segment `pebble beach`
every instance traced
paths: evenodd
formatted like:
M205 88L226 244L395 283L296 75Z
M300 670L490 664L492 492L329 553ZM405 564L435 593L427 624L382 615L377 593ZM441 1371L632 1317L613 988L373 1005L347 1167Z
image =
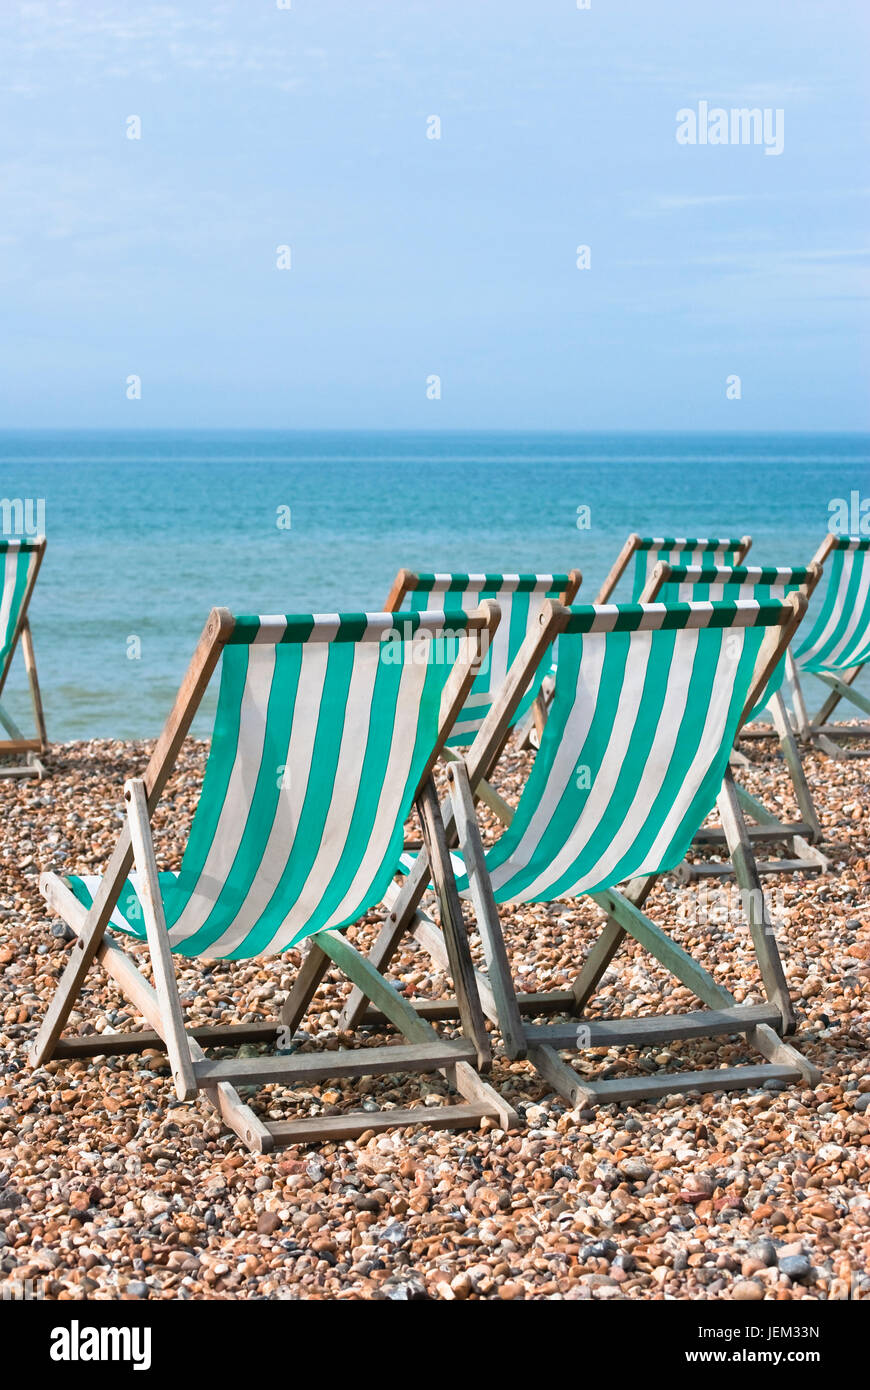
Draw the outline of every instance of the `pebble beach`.
M62 1300L315 1299L870 1300L870 1070L867 999L870 982L870 804L867 760L837 761L809 752L804 761L832 864L825 875L773 875L764 880L799 1024L796 1044L823 1074L816 1088L768 1083L762 1090L701 1095L688 1092L645 1104L572 1111L524 1062L508 1063L495 1043L491 1082L519 1113L522 1127L505 1133L493 1121L457 1134L424 1126L260 1156L247 1152L204 1102L178 1103L163 1053L52 1062L34 1073L26 1056L70 949L71 933L48 910L37 889L40 871L98 872L108 860L122 822L122 780L143 770L150 744L96 740L52 747L44 781L0 779L0 980L0 1296ZM750 941L727 888L657 883L645 910L744 1003L764 1000ZM274 1019L302 957L292 950L268 962L177 962L182 1001L191 1024ZM601 928L594 905L564 901L503 913L516 984L524 991L565 987ZM264 1088L249 1103L268 1117L449 1103L442 1078L387 1076L296 1089ZM593 1016L689 1011L698 1001L631 941L616 956L589 1011ZM757 1059L742 1040L722 1037L636 1052L598 1050L571 1059L582 1074L710 1068ZM189 739L153 821L158 865L177 868L198 792L207 746ZM95 965L69 1030L82 1034L143 1026L114 985ZM739 775L751 793L795 819L792 790L772 740L742 744L750 763ZM297 1044L349 1045L336 1028L346 984L330 973L314 1001ZM391 973L405 994L438 998L448 984L410 940ZM513 801L530 765L527 753L506 755L496 785ZM361 949L371 943L377 914L347 935ZM132 945L140 969L150 975L145 948ZM369 1029L354 1042L385 1042Z

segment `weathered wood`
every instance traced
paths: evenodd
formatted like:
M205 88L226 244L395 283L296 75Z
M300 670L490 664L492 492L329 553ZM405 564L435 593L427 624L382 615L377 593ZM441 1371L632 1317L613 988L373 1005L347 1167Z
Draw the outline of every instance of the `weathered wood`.
M742 906L748 922L767 997L780 1011L786 1031L793 1031L794 1013L783 968L758 873L737 797L732 774L727 771L716 803L726 833L729 852L737 880L742 891Z
M22 650L37 730L40 741L40 751L45 751L47 744L47 737L43 706L39 684L29 618L25 615L21 628L21 640Z
M544 1015L569 1012L573 1006L573 995L568 990L554 990L536 994L516 993L516 999L520 1012L532 1015ZM414 998L408 1001L422 1017L434 1021L448 1021L459 1018L457 1002L449 998L428 999L424 998ZM387 1021L380 1011L370 1006L366 1010L362 1021L364 1025L376 1025ZM480 980L485 977L478 974L478 987L480 993ZM493 1000L493 1013L495 1008Z
M457 1130L479 1127L481 1120L490 1114L485 1106L472 1103L402 1109L393 1109L377 1112L353 1112L337 1115L323 1115L284 1122L270 1123L268 1127L271 1140L276 1149L297 1145L332 1142L357 1138L368 1131L374 1134L420 1126L438 1130L444 1129Z
M772 1064L748 1064L714 1070L661 1073L640 1077L615 1078L596 1082L588 1088L590 1105L626 1104L657 1099L672 1094L758 1088L770 1081L792 1082L801 1080L801 1072L795 1067Z
M162 1036L154 1030L145 1029L134 1032L107 1032L60 1038L54 1052L55 1059L71 1059L110 1055L130 1055L151 1049L166 1052L166 1046ZM273 1044L280 1026L275 1019L242 1024L189 1026L187 1030L189 1037L194 1039L203 1047L236 1047L246 1043Z
M299 1025L309 1006L329 966L329 957L322 949L315 938L308 938L307 942L303 943L303 958L292 987L279 1013L279 1019L282 1026L292 1034Z
M407 1072L430 1072L454 1066L457 1062L475 1060L475 1045L465 1040L442 1039L435 1042L404 1044L271 1056L240 1057L198 1062L194 1067L197 1081L204 1085L226 1080L235 1085L284 1083L290 1087L312 1083L328 1078L346 1078Z
M683 886L707 878L725 879L738 877L734 866L729 862L695 862L691 863L684 861L674 873L678 880ZM819 859L814 858L788 858L769 860L757 860L755 866L758 873L765 876L787 873L817 873L823 871L823 866Z
M182 1100L192 1099L196 1093L197 1087L175 975L151 834L144 784L141 779L130 779L125 784L124 790L135 864L139 877L139 892L158 1003L163 1023L161 1031L166 1040L168 1055L178 1098Z
M623 925L611 918L607 922L598 939L590 950L572 986L573 1012L579 1014L594 994L601 979L622 942L626 933ZM638 908L642 906L656 882L656 875L633 880L627 887L623 895L628 902Z
M478 1053L478 1065L485 1070L491 1065L491 1049L475 978L466 929L436 792L430 779L419 798L417 804L427 856L430 864L435 895L438 902L442 933L445 940L453 983L465 1035L474 1042Z
M572 1105L587 1105L593 1103L593 1090L591 1086L580 1079L577 1073L560 1058L554 1048L546 1044L535 1044L529 1048L528 1059L547 1083L560 1095Z
M569 1022L534 1026L526 1025L526 1039L531 1044L548 1044L555 1048L592 1049L630 1046L640 1048L660 1042L698 1037L751 1032L760 1024L781 1025L781 1015L775 1006L766 1004L719 1010L708 1009L682 1014L659 1015L610 1019L582 1019Z
M870 714L870 700L854 689L850 683L829 673L816 671L812 673L821 681L830 687L839 699L845 699L853 704L863 712ZM820 724L827 720L838 702L829 698L818 717ZM853 680L857 675L861 668L857 668L854 673Z
M595 605L607 603L639 545L641 538L637 533L631 533L622 548L614 564L609 572L594 601Z
M804 1081L811 1087L818 1085L822 1079L822 1073L798 1051L782 1039L774 1029L765 1024L761 1024L749 1035L749 1039L760 1052L772 1062L792 1067L799 1072Z
M782 753L788 767L800 813L803 820L809 828L807 832L811 841L816 841L822 839L822 832L801 760L795 737L790 725L781 692L777 690L770 701L771 712L779 738Z
M525 1054L523 1025L516 999L509 962L500 923L499 915L487 869L466 766L462 761L450 765L448 773L455 822L468 876L469 892L483 948L487 977L494 998L499 1026L508 1056L521 1059Z

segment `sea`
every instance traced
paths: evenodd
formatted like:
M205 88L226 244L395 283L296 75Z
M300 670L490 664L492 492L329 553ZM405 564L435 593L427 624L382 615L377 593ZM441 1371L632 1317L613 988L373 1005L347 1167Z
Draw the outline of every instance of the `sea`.
M557 571L579 566L584 576L579 598L591 602L631 530L650 535L753 536L751 562L784 565L808 563L843 502L870 528L870 458L870 434L771 434L350 431L346 432L169 430L128 432L44 430L0 432L0 499L24 502L25 527L39 525L49 542L31 608L31 622L50 740L149 738L158 735L211 606L225 605L237 614L380 610L399 567L423 570ZM3 700L19 723L29 727L27 687L19 652ZM208 695L193 732L207 735L214 703ZM3 508L3 526L13 523L15 508ZM825 692L808 691L813 709Z

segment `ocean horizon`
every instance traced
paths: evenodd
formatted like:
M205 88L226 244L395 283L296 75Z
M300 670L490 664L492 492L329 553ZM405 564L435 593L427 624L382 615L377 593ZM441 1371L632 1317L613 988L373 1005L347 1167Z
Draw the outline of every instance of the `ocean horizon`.
M31 607L31 621L50 740L157 736L211 606L224 605L236 613L380 610L399 567L427 570L583 570L579 600L591 602L628 534L753 536L750 563L807 564L827 532L835 500L870 494L870 435L863 433L722 433L478 431L77 430L7 430L0 434L0 488L5 532L15 519L10 501L22 501L28 529L44 529L49 544ZM4 695L12 714L29 728L29 702L19 654ZM194 724L194 733L209 732L209 699Z

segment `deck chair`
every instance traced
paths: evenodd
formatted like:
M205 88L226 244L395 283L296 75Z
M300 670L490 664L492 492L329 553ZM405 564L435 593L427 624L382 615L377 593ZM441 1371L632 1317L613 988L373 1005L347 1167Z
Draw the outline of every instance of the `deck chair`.
M870 659L870 539L842 538L828 535L814 557L813 563L826 568L827 586L815 624L798 650L786 658L792 693L798 736L803 741L815 745L837 759L866 756L870 750L843 748L836 740L845 738L863 740L870 738L870 724L846 726L830 722L840 700L847 700L863 713L870 714L870 698L854 689L854 682ZM803 674L812 675L831 689L831 693L814 717L809 717L801 683Z
M529 630L533 629L543 606L549 598L567 605L573 603L583 578L579 569L560 574L421 573L402 568L397 575L386 601L386 611L418 611L434 603L436 607L473 611L481 601L497 601L502 616L491 641L489 652L446 744L443 756L449 760L456 759L455 747L471 745ZM512 717L509 730L530 714L550 660L547 652L530 680L529 685ZM479 786L479 798L499 815L504 803L486 780Z
M826 872L828 859L817 847L822 831L781 692L785 671L784 657L777 665L748 721L769 708L782 754L792 781L801 821L784 823L771 809L735 782L735 788L742 811L755 822L746 828L753 843L789 843L796 857L757 861L760 873L789 872ZM676 566L658 564L641 596L641 602L720 601L724 599L755 599L761 602L780 601L793 592L801 592L808 601L821 576L821 566L797 567L750 567ZM677 874L684 883L706 877L722 877L734 872L732 865L704 860L682 864ZM722 826L705 826L693 837L693 845L709 849L722 846L726 840Z
M225 609L213 610L145 774L124 784L127 821L102 877L43 875L39 886L46 900L78 937L30 1056L32 1062L165 1046L178 1098L190 1099L202 1092L249 1148L258 1151L421 1123L443 1128L475 1126L487 1115L509 1127L516 1116L478 1073L489 1065L489 1045L430 773L465 698L498 616L497 606L484 604L475 614L428 612L414 615L398 634L393 614L234 617ZM403 823L416 803L437 890L466 1032L462 1038L444 1040L341 934L382 899L401 851ZM256 1026L186 1029L171 955L237 960L272 956L308 941L309 948L279 1017ZM323 1116L267 1124L238 1096L237 1085L305 1085L326 1078L410 1072L441 1072L466 1100L464 1104ZM275 1041L294 1032L331 963L365 989L379 1011L406 1039L394 1045L209 1059L201 1046ZM158 873L149 822L200 701L221 656L220 687L208 763L179 873ZM67 1039L60 1036L95 955L149 1024L151 1032ZM153 989L116 940L122 933L147 941L154 974Z
M599 605L608 602L633 558L634 564L632 580L631 601L638 602L657 564L731 566L742 564L751 546L751 537L733 538L666 538L644 537L631 533L594 601Z
M0 723L10 737L0 740L0 757L25 754L24 764L0 764L0 776L43 776L46 770L39 757L47 749L47 738L28 613L28 609L47 543L44 536L33 539L0 539L0 697L3 691L17 644L20 640L29 684L37 738L27 738L0 702Z
M508 1057L528 1057L544 1079L573 1104L625 1103L685 1091L754 1087L769 1081L819 1081L819 1072L779 1035L795 1029L793 1008L728 763L735 736L769 680L807 604L795 593L783 603L734 602L559 608L542 614L541 646L530 636L465 760L449 767L450 797L442 809L450 842L458 840L487 967L478 977L482 1007L499 1025ZM768 1002L740 1007L730 993L640 909L657 878L677 865L717 797ZM497 905L545 901L582 895L589 896L604 913L605 926L570 990L522 996L515 993ZM533 768L509 825L494 846L483 851L474 810L474 787L488 768L533 665L558 632L560 643L554 702ZM654 1045L664 1040L741 1033L768 1060L762 1065L589 1081L560 1060L560 1050ZM632 936L708 1007L685 1014L640 1018L579 1018L626 934ZM410 930L438 964L447 960L440 934L420 905L430 871L422 853L392 897L392 912L373 949L376 965L384 969L400 929ZM528 1024L523 1016L571 1013L569 1022Z
M658 564L731 566L741 564L751 546L751 537L732 538L642 537L636 533L631 533L594 601L599 605L608 602L634 557L632 578L631 601L638 603ZM523 725L521 747L539 747L542 728L547 718L552 697L555 671L552 665L542 681L541 693L535 703L534 720L527 719Z

